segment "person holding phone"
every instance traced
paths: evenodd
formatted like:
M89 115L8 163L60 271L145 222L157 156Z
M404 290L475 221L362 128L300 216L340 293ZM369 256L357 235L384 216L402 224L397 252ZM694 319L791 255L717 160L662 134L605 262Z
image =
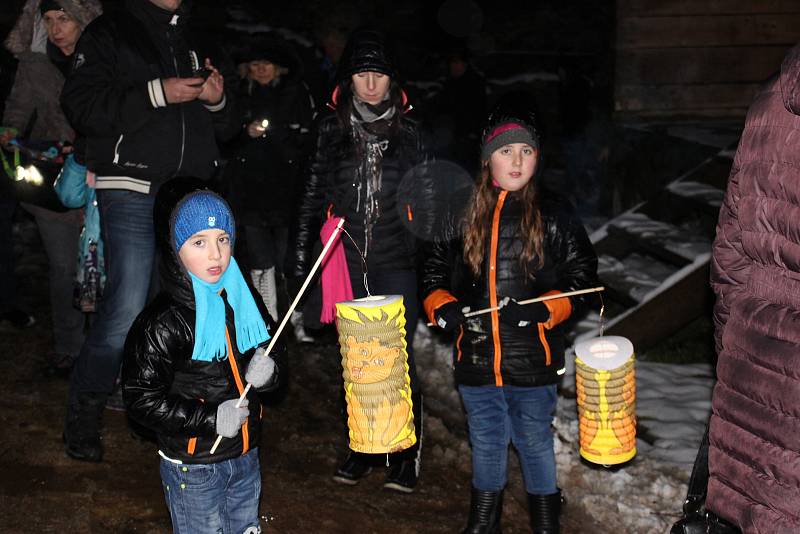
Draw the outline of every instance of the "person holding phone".
M191 175L207 181L215 175L219 165L216 139L232 135L236 128L231 95L218 68L219 59L214 50L205 49L192 36L187 24L187 6L180 0L127 0L120 10L102 16L89 26L77 46L75 64L60 98L66 115L76 129L87 135L87 167L96 173L96 187L107 254L108 280L96 319L82 348L72 374L64 438L68 456L79 460L101 461L103 452L100 436L102 413L120 370L123 344L130 326L147 301L155 255L155 243L152 215L155 195L162 183L176 175Z

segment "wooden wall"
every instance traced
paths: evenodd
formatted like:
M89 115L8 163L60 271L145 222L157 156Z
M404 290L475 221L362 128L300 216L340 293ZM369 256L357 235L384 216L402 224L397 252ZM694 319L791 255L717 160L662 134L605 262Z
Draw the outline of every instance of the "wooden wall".
M615 112L618 117L665 118L706 117L734 118L743 116L760 84L778 70L786 51L800 40L800 0L617 0L615 75Z

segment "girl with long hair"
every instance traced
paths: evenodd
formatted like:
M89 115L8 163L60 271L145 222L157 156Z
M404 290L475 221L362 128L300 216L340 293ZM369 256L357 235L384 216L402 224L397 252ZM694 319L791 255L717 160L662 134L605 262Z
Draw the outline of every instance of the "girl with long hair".
M539 160L539 140L531 119L494 115L483 135L481 151L482 164L473 196L462 218L454 220L449 235L442 236L426 249L421 283L425 311L431 322L456 336L454 355L455 379L467 413L473 464L471 509L466 533L500 533L503 491L507 481L508 444L513 444L519 454L529 504L532 530L537 533L558 533L561 492L557 486L553 438L550 427L557 400L556 383L564 371L565 340L562 325L582 303L581 298L567 297L522 306L519 301L594 286L598 260L583 227L566 202L540 188L534 178ZM495 308L491 313L464 318L464 308L476 309Z

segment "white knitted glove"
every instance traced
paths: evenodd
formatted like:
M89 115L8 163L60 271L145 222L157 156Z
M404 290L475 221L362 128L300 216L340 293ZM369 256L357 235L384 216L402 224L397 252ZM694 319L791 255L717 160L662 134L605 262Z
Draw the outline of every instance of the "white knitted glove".
M254 388L258 389L269 383L275 372L275 362L271 357L267 356L263 348L257 348L248 366L245 376L246 381L251 384Z
M228 438L232 438L236 436L249 415L248 405L249 401L245 397L239 407L236 406L240 399L231 399L223 402L217 407L216 430L218 435Z

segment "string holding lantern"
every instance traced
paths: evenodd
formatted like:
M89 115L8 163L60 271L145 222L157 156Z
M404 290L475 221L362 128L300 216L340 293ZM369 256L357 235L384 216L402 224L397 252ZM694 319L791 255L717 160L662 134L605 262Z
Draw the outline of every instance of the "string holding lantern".
M576 388L579 417L580 455L589 462L604 465L615 465L629 461L636 455L636 436L634 346L629 339L619 336L601 336L578 343L575 347L576 361Z
M407 349L405 338L405 308L402 295L370 296L336 304L336 321L342 360L345 395L347 405L350 448L354 451L371 454L396 452L407 449L416 443Z

